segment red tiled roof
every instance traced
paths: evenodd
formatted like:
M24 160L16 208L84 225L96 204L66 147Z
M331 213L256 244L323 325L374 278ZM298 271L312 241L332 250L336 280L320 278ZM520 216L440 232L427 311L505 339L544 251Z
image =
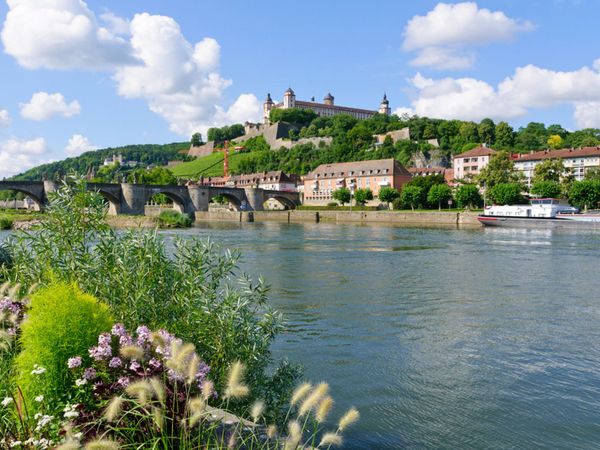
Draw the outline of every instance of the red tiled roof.
M546 150L520 155L514 159L515 162L526 161L535 161L552 158L558 158L562 159L567 158L571 158L595 156L600 156L600 147L586 147L582 148L553 150Z
M486 156L492 155L496 153L496 151L492 149L485 147L476 147L476 148L460 154L454 156L454 159L459 158L467 157Z
M353 162L347 162L328 164L322 164L310 173L305 176L305 180L320 178L332 178L348 176L350 172L354 172L352 176L357 177L364 176L393 175L405 175L410 176L409 172L399 163L392 158L389 159L357 161ZM363 174L359 174L362 170Z

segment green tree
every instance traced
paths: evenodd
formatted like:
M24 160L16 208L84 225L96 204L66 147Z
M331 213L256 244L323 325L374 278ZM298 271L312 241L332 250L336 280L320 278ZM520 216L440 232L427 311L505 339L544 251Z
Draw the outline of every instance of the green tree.
M547 140L547 142L548 146L553 149L559 149L563 147L563 140L561 136L557 134L551 134Z
M502 121L497 124L495 128L495 148L503 150L508 150L514 148L515 138L515 134L513 128L506 122Z
M544 160L536 165L534 170L534 174L532 180L533 183L544 181L549 181L560 182L566 170L563 163L563 160L559 158L550 158Z
M445 203L452 198L452 192L449 186L445 184L437 184L432 186L429 190L427 197L428 202L431 204L437 203L439 209L441 210L442 203Z
M421 204L422 198L423 188L413 185L411 186L407 184L403 188L400 194L400 198L401 202L405 207L409 207L413 210Z
M379 200L388 204L388 205L398 198L399 198L400 194L398 190L389 186L385 186L380 189L378 196Z
M465 143L475 143L480 141L478 131L478 126L473 122L463 122L459 128L459 133L461 137Z
M343 187L334 191L332 195L334 199L341 203L343 207L343 205L350 202L351 198L351 194L350 190L344 187Z
M585 173L585 180L600 180L600 168L589 168Z
M455 196L458 208L468 208L481 207L483 204L483 200L480 194L477 186L473 184L464 184L459 186L456 192Z
M543 198L557 198L561 197L562 190L560 182L554 181L537 181L531 186L530 193L538 197Z
M193 134L191 138L191 144L194 148L195 147L202 145L202 137L201 133L197 132Z
M499 152L491 156L490 160L487 166L482 169L476 179L480 186L485 186L488 190L498 184L512 183L516 183L520 181L521 177L514 167L514 163L507 152Z
M316 113L309 109L301 109L297 108L283 109L277 108L271 110L270 113L269 119L271 123L282 122L290 123L301 127L310 125L312 121L318 117Z
M569 193L569 200L571 204L579 208L582 208L586 210L589 208L596 208L600 202L600 181L596 180L585 180L581 181L576 181L572 183Z
M504 205L521 203L524 201L523 197L521 193L521 185L518 183L500 183L493 186L489 191L489 196L495 204Z
M362 189L357 189L354 194L354 196L356 203L363 205L368 201L373 199L373 192L368 188L364 188L366 189L360 188Z
M488 145L493 145L495 141L495 131L496 127L493 121L488 118L484 118L480 123L478 127L478 133L480 138L482 142Z

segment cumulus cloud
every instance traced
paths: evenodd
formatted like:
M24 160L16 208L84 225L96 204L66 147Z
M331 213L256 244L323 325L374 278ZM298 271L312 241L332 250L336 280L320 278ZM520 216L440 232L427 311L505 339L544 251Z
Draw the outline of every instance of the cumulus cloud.
M134 63L128 42L100 25L94 13L90 11L85 2L77 0L7 0L9 10L7 14L1 36L6 52L16 58L18 62L26 68L71 69L112 69L115 64Z
M233 120L259 120L261 107L257 99L249 94L242 95L228 108L222 107L224 91L232 84L231 80L222 77L219 72L220 46L213 38L206 38L194 44L187 41L176 21L170 17L140 13L130 21L108 11L97 17L82 0L45 0L41 6L39 0L8 0L9 11L1 34L6 52L16 58L19 63L28 68L108 70L112 72L119 96L145 100L150 110L164 118L173 132L186 137L196 131L206 132L207 127L223 125Z
M405 28L403 47L404 51L417 51L417 56L410 63L415 66L426 66L438 69L464 69L472 66L475 59L474 54L464 51L466 47L483 45L495 42L510 41L520 32L532 30L534 26L530 22L517 20L507 17L504 12L481 8L474 2L464 2L455 4L439 3L424 16L417 15L410 19Z
M48 151L45 139L41 137L29 140L21 140L14 138L8 140L0 143L0 177L6 177L14 175L28 169L36 166L45 161L44 157Z
M600 127L600 69L596 64L593 69L585 67L572 71L555 71L531 65L517 68L512 76L506 78L495 87L484 81L473 78L444 78L435 80L418 74L409 81L417 94L411 103L416 115L452 119L473 120L477 121L487 117L499 120L509 120L525 115L531 108L550 107L566 103L571 104L574 108L574 118L579 127Z
M0 128L3 127L9 126L11 124L12 120L8 111L4 109L0 109Z
M71 156L77 156L83 153L89 151L96 150L99 148L91 144L88 138L80 134L75 134L68 140L68 144L65 148L65 153Z
M45 92L38 92L33 94L29 102L20 104L20 113L23 118L31 120L42 121L57 115L65 117L70 117L79 114L82 109L77 99L67 103L63 94L59 93L50 94Z

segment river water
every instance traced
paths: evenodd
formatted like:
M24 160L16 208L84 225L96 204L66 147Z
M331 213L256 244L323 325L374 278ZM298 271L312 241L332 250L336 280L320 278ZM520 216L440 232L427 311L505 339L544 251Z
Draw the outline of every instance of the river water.
M271 285L271 301L288 319L290 329L279 337L273 349L276 357L285 356L306 366L306 379L329 382L336 402L335 420L344 409L355 405L361 412L361 421L346 433L345 449L377 449L581 449L600 448L600 234L498 229L451 230L322 224L234 223L212 223L176 233L209 238L244 252L242 268L254 277L262 274Z

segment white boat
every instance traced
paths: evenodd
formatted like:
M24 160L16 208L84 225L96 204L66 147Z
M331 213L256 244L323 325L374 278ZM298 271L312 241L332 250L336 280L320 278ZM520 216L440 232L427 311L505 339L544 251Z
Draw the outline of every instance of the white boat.
M508 227L545 228L600 228L600 214L580 214L579 209L563 203L560 200L551 198L544 198L542 199L532 199L530 205L507 205L501 206L497 205L486 207L483 214L479 215L478 219L481 224L485 226Z

